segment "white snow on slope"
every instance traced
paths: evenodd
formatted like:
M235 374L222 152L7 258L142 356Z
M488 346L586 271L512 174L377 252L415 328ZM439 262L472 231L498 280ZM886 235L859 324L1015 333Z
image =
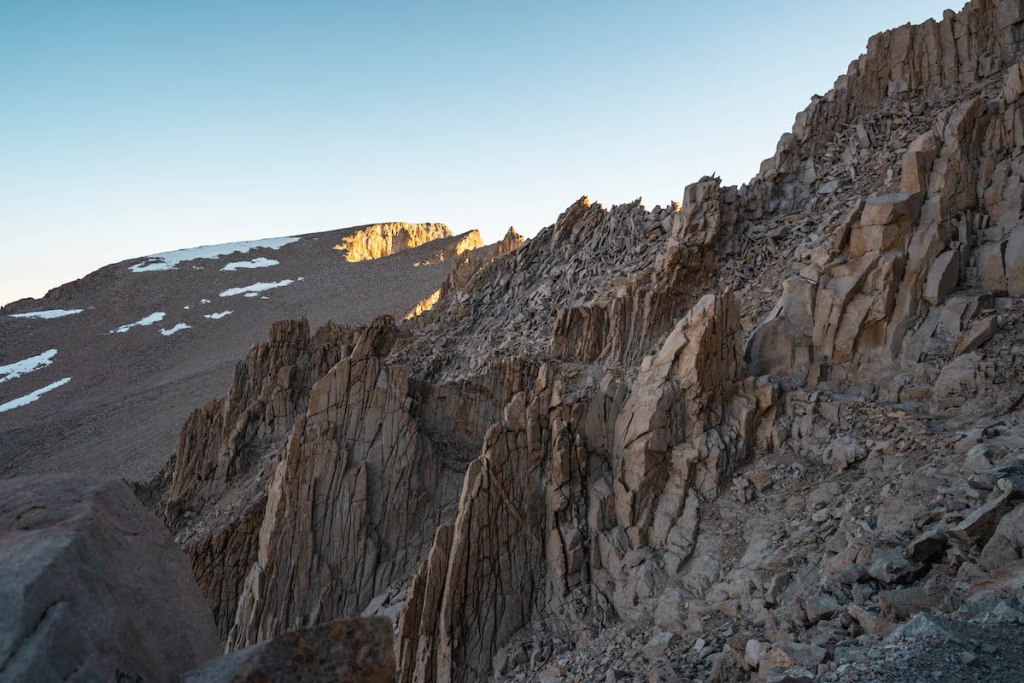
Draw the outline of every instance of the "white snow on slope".
M19 361L12 364L0 366L0 383L13 379L41 368L50 365L54 356L59 352L55 349L51 349L36 356Z
M290 279L286 279L281 281L268 283L264 282L259 282L245 287L231 288L220 293L220 297L228 297L243 294L247 296L256 296L259 292L280 287L288 286L296 281Z
M208 299L204 299L206 298L200 300L201 305L202 304L208 304L212 302Z
M221 270L224 271L232 271L240 269L251 269L275 266L279 265L279 261L262 257L258 257L249 261L237 261L226 264Z
M50 319L59 318L80 313L85 309L55 309L51 310L14 314L10 314L10 317L17 318Z
M170 336L176 333L185 329L189 329L191 326L187 324L182 322L177 324L170 328L161 328L160 333L164 336Z
M123 333L135 327L142 326L148 326L163 320L165 316L165 312L155 312L133 323L127 324L110 331L111 334L116 333Z
M265 239L204 246L159 253L147 256L144 261L130 266L130 270L135 273L168 270L173 269L182 262L199 259L216 259L222 256L235 253L244 253L257 248L276 249L299 240L296 236Z
M37 400L44 394L66 384L71 381L71 377L66 377L39 389L31 393L0 405L0 413L4 412L27 405Z
M216 320L223 318L233 313L233 310L226 310L218 313L208 314L204 315L205 318Z

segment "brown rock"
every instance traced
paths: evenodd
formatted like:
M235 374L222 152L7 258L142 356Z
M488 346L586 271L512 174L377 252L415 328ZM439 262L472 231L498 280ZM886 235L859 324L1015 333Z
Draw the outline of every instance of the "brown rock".
M921 211L922 201L922 195L917 192L902 192L892 194L869 197L865 203L861 216L861 226L881 226L901 222L909 225L916 223Z
M990 315L973 322L971 325L964 333L957 345L954 351L954 356L956 356L976 350L993 337L998 329L998 319L996 315Z
M891 634L896 629L897 624L869 611L855 605L851 605L848 609L849 613L858 622L865 633L883 638Z
M955 289L959 278L960 270L960 261L959 252L955 250L949 250L939 255L933 263L929 270L924 289L924 299L933 305L941 305L949 294Z

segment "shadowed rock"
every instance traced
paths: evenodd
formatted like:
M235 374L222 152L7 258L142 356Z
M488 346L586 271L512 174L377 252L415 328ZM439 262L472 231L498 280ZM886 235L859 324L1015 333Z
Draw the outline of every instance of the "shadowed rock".
M169 681L219 652L219 640L209 608L202 602L187 559L160 523L148 514L124 483L69 476L11 478L0 483L0 681Z
M390 683L395 681L396 673L391 634L391 624L386 618L337 620L315 627L293 631L216 659L182 677L183 683L260 683L270 681L301 681L305 683Z

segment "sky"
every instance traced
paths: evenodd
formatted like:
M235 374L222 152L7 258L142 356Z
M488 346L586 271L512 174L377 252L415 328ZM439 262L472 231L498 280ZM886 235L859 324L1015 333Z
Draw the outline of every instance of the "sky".
M445 222L456 232L479 228L488 242L499 239L510 225L531 236L582 195L609 206L643 197L648 208L681 199L684 186L714 171L730 185L748 181L814 94L825 94L875 32L939 16L950 4L933 0L740 0L713 3L676 0L445 1L255 0L0 0L0 303L35 295L115 261L190 246L310 232L392 220Z

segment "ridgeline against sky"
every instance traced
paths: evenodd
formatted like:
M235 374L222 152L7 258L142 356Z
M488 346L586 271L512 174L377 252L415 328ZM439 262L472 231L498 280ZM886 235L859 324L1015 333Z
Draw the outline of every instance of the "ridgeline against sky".
M511 4L456 2L419 4L306 2L300 7L267 3L5 3L0 9L0 203L0 303L41 293L109 262L187 246L306 232L388 220L444 221L457 231L479 228L488 242L498 239L510 224L530 236L584 192L602 203L622 203L643 195L651 206L679 199L684 184L713 171L732 184L748 180L813 92L824 93L874 32L938 16L948 4L942 0L829 2L744 0L730 3L583 2Z

